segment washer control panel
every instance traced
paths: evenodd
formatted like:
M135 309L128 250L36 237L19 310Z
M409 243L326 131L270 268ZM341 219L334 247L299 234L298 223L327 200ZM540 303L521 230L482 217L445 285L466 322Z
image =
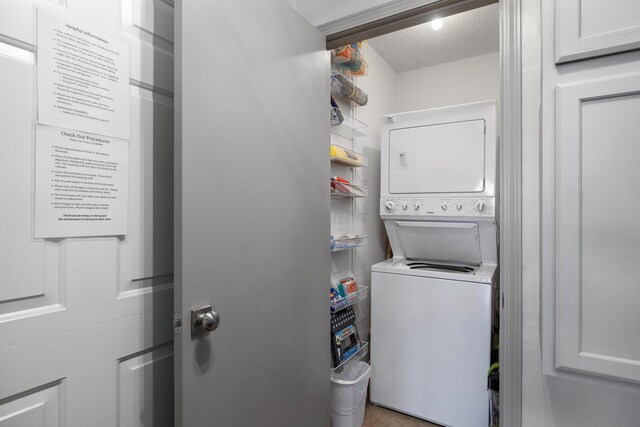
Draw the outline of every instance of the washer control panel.
M495 217L495 197L470 197L468 198L424 198L420 199L406 198L381 198L380 211L381 216L446 216L457 217L455 216L491 217Z

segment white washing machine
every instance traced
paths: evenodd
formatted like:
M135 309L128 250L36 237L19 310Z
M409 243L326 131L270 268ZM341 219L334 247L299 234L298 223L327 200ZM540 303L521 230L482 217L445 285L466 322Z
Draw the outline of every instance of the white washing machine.
M497 269L497 239L495 215L496 115L494 101L392 115L383 117L382 138L381 199L380 210L393 252L393 258L372 266L371 299L371 402L446 426L465 427L486 427L488 419L487 371L490 365L492 291Z

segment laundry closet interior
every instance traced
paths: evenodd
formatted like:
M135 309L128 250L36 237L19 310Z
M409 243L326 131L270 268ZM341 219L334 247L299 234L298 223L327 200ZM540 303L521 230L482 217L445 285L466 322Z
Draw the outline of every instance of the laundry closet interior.
M145 426L330 426L364 424L365 399L383 410L455 427L488 425L490 396L486 378L492 362L491 295L496 295L497 170L499 75L499 6L490 0L420 2L431 14L420 25L384 35L363 37L332 46L323 25L352 15L368 16L376 2L333 2L340 7L362 3L359 9L314 23L303 8L330 9L321 1L296 1L204 0L102 0L93 2L32 0L0 3L0 65L3 102L2 210L4 243L0 261L5 276L0 291L0 366L0 425ZM118 77L89 85L118 95L114 108L91 104L98 92L86 92L87 66L102 54L108 41ZM335 414L332 388L349 393L363 384L344 376L360 366L365 390L358 401L336 400L349 409ZM87 172L119 183L111 197L96 185L77 181ZM103 174L105 152L118 160L118 175ZM385 17L396 12L410 2L386 2ZM119 226L100 214L109 199ZM37 228L48 221L65 229ZM92 63L94 78L105 64ZM457 10L439 17L443 5ZM94 108L95 118L84 117L85 109ZM464 6L493 4L462 12ZM68 114L70 102L81 116ZM73 151L61 153L60 140ZM88 217L89 206L101 210Z
M489 424L488 371L497 360L499 317L496 301L498 293L497 254L497 136L499 125L497 110L500 83L499 60L499 8L495 3L328 51L331 76L331 178L331 233L332 379L361 361L371 362L370 401L374 404L443 425L478 426ZM491 388L498 389L496 370ZM353 322L356 329L340 329Z

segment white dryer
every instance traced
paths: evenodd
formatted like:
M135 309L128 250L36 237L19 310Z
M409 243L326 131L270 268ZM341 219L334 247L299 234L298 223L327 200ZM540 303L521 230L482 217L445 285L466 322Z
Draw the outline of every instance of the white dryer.
M371 402L444 425L459 427L485 427L488 419L487 371L490 363L492 289L497 269L497 238L495 216L496 138L496 109L493 101L392 115L383 117L380 213L393 251L393 258L372 266L371 299Z

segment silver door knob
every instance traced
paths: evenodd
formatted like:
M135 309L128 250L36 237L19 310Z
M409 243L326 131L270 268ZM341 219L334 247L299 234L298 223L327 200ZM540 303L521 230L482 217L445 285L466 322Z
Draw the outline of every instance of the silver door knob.
M197 321L197 326L200 326L203 330L211 332L218 328L220 320L220 317L218 313L213 311L212 311L199 315Z
M192 335L202 333L215 331L219 327L220 321L220 315L216 312L212 310L211 306L207 306L196 310L192 310L192 317L191 331Z

